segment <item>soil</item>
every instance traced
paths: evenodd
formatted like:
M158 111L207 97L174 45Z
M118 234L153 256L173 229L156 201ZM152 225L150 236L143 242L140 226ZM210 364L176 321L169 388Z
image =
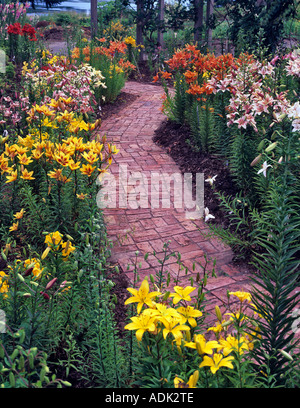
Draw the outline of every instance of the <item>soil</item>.
M70 26L63 27L58 25L52 25L54 24L48 21L41 21L36 24L37 31L42 34L44 40L49 41L47 40L56 41L65 41L68 31L72 31L72 27ZM83 26L79 28L83 31L83 36L87 38L90 38L90 28L88 28ZM51 25L51 27L48 26Z

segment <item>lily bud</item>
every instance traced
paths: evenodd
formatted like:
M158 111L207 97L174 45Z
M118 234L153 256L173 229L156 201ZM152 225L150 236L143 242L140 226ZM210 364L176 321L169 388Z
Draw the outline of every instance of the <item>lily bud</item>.
M232 322L231 320L228 320L221 324L222 325L222 327L226 327L230 325Z
M41 257L42 260L44 260L48 255L51 249L51 247L47 247L44 251Z
M275 143L271 143L265 150L265 152L270 152L271 151L276 147L277 143L278 142L273 142Z
M50 281L48 283L45 288L45 290L47 290L51 289L56 282L57 280L57 278L55 278Z
M202 355L203 354L203 350L202 350L200 342L196 341L196 348L199 355Z
M23 276L22 275L18 273L17 275L21 282L24 282L25 281Z
M215 312L217 317L220 322L222 321L222 315L220 309L218 305L216 305L215 308Z
M253 167L259 163L262 157L262 154L260 154L251 162L250 166Z
M262 141L259 143L257 150L258 148L258 151L262 150L264 146L265 141L264 140L260 140Z
M293 361L293 357L288 353L282 349L279 349L279 352L286 358L291 361Z
M49 300L50 298L48 294L42 291L39 293L42 294L44 298L44 299Z

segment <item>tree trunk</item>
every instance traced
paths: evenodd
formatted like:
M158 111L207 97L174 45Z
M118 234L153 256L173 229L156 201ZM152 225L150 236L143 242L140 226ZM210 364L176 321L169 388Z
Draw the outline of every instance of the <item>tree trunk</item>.
M158 47L159 45L162 49L164 47L164 43L163 34L161 27L164 21L164 0L159 0L158 5L158 26L159 24L158 33Z
M97 35L98 27L97 4L97 0L91 0L91 36L93 40Z
M203 16L204 0L194 0L195 12L194 31L194 41L200 43L202 39L203 23Z
M137 12L136 31L136 44L139 45L143 45L143 12L144 0L137 0ZM139 60L142 61L144 55L143 48L140 48Z
M206 20L207 30L206 35L207 45L208 49L211 49L212 45L212 29L208 27L209 22L210 18L212 15L213 14L214 0L207 0L207 5Z

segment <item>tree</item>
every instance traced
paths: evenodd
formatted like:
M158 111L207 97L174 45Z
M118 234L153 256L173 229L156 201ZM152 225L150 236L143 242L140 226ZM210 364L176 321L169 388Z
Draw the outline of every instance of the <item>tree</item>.
M96 37L97 33L98 23L97 6L97 0L91 0L91 35L93 39Z
M194 41L196 42L200 42L202 38L203 27L204 7L204 0L194 0L195 17L194 20Z
M212 33L211 20L213 16L214 0L207 0L206 17L206 37L207 45L208 49L210 49L212 45Z
M164 18L164 9L165 5L164 4L164 0L158 0L158 30L157 35L158 33L158 39L157 41L159 46L163 48L164 46L163 34Z
M234 0L219 0L218 3L226 7L228 16L231 22L230 27L230 36L233 43L236 47L239 45L239 52L246 50L252 52L256 50L258 46L265 49L266 53L274 53L280 42L282 33L284 20L295 15L296 10L294 0L239 0L238 2Z

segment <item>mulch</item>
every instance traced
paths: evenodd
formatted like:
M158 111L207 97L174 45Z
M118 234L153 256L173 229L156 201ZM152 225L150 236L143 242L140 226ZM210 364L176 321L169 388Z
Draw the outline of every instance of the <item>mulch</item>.
M238 190L237 189L230 173L229 167L224 159L215 156L211 154L203 153L196 150L188 142L191 137L188 125L175 123L167 119L162 122L160 127L155 131L154 142L165 149L165 150L173 159L179 167L182 173L192 173L195 181L195 175L198 173L204 173L204 179L217 175L213 189L208 182L204 182L204 204L209 210L211 214L215 216L214 222L224 227L228 226L228 220L220 205L219 199L214 191L221 192L228 196L235 195Z

